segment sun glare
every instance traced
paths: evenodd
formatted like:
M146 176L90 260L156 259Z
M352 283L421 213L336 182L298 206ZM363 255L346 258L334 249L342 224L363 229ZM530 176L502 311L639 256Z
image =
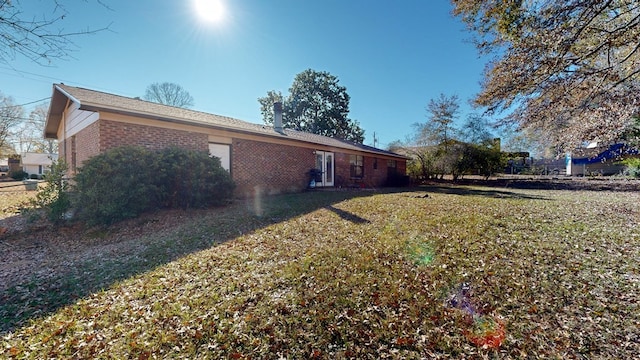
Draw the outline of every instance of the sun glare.
M194 0L195 9L199 17L203 20L210 23L217 23L221 22L224 18L225 8L223 4L222 0Z

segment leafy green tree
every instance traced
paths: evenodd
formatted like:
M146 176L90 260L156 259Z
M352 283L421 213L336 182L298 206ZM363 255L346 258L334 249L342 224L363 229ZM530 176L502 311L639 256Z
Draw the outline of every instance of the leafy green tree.
M287 97L283 96L280 92L269 91L266 96L258 99L260 104L264 122L268 124L273 124L273 103L278 101L283 103L283 127L347 140L359 143L364 142L364 131L356 120L348 118L350 97L346 91L346 87L340 85L337 77L327 72L321 72L308 69L296 75Z
M394 152L408 156L410 158L407 162L407 174L419 182L433 178L436 172L435 164L437 148L432 146L420 146L409 139L405 141L396 140L390 144L388 150Z
M459 101L457 96L447 96L441 93L438 98L430 100L427 107L427 122L414 124L414 134L404 142L396 141L391 144L390 150L402 153L410 157L407 166L409 174L420 181L436 178L449 174L455 180L467 174L479 174L487 177L502 169L499 139L495 140L489 130L489 123L484 117L472 113L460 129L456 126L455 121L458 116L459 108Z
M468 148L467 150L468 156L472 165L470 166L471 173L484 176L486 180L492 175L502 171L506 165L506 161L503 157L500 151L500 141L498 139L484 141L479 144L467 144Z
M283 126L288 127L292 126L289 123L288 107L284 97L281 92L272 90L270 90L265 97L259 98L258 99L264 123L272 125L274 124L274 111L273 107L274 103L279 102L283 104Z
M628 158L621 161L621 164L625 165L625 168L624 173L628 176L634 178L640 178L640 158Z
M474 101L492 112L507 112L504 121L517 123L522 129L534 129L543 133L557 148L571 148L586 140L617 141L634 125L633 119L640 111L640 53L638 43L640 36L640 3L636 0L561 0L539 1L452 0L454 11L476 35L475 43L482 54L495 54L497 58L487 68L481 91Z

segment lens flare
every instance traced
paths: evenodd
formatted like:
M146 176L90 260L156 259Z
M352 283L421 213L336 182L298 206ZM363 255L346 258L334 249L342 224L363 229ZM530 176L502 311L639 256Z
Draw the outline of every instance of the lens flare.
M506 336L504 322L496 316L482 314L476 310L472 302L472 297L473 293L470 284L466 283L462 283L454 291L449 294L445 305L458 310L464 313L466 318L470 320L467 324L467 328L463 333L468 341L479 347L492 349L500 347Z

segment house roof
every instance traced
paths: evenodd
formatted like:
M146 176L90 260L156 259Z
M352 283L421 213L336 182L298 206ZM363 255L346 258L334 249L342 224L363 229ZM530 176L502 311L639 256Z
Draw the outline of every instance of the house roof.
M134 98L126 97L78 87L74 87L62 84L54 84L52 98L45 128L45 138L56 138L59 125L64 111L69 101L76 102L81 110L100 112L104 111L159 120L238 132L291 140L349 150L358 151L406 159L406 157L392 152L353 142L285 128L282 133L276 131L269 125L256 124L229 117L165 105Z
M26 152L28 153L23 153L21 157L21 161L23 165L51 165L53 160L57 160L58 156L57 154L33 153Z
M617 143L609 146L592 147L588 147L584 150L575 154L572 159L573 164L579 165L586 164L592 164L621 159L624 155L636 155L640 154L640 150L621 143Z

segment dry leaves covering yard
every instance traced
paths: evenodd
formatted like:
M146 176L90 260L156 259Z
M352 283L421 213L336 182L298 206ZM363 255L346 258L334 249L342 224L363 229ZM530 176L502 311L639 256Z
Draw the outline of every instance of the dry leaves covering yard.
M176 211L151 214L108 229L36 228L27 234L11 234L1 239L0 308L0 358L204 358L259 359L266 358L369 359L470 358L632 358L640 355L640 195L637 186L621 190L552 190L435 185L403 192L317 192L264 198L206 211ZM21 269L19 276L7 270L6 263Z

